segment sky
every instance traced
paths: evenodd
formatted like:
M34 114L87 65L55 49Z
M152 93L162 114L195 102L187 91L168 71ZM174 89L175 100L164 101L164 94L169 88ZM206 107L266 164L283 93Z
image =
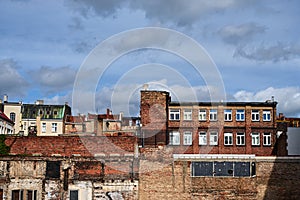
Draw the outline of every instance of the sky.
M278 102L277 111L289 117L300 117L300 31L299 0L212 0L208 1L200 0L150 0L58 0L54 1L34 0L0 0L0 97L8 95L9 101L21 101L25 103L32 103L38 99L44 99L46 104L62 104L66 102L73 106L73 114L92 112L103 113L109 107L115 113L122 111L127 115L136 116L139 112L139 92L146 82L150 89L171 91L172 100L187 101L265 101L273 98ZM200 52L186 46L184 40L176 39L179 34L199 45L204 51ZM187 52L203 63L199 70L188 57L178 56L177 51ZM117 55L112 62L104 64L104 60L111 55ZM160 31L148 31L149 26ZM204 63L204 59L210 59L210 64ZM163 48L148 48L156 45ZM114 41L105 46L104 42ZM176 52L164 48L174 48ZM131 50L121 54L124 49ZM168 31L173 34L163 35Z

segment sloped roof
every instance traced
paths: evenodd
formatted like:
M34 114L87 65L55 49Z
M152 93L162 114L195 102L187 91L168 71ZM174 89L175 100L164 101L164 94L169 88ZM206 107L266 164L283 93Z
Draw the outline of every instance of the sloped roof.
M14 122L9 118L1 111L0 112L0 117L1 119L6 121L12 124L14 124Z

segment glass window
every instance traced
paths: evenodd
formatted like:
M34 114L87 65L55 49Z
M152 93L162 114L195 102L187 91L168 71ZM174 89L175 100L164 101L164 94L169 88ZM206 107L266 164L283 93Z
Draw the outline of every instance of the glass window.
M228 109L224 110L224 121L232 121L232 110Z
M199 132L199 145L206 145L207 143L207 136L206 132Z
M259 110L252 110L251 117L252 117L252 121L259 121L260 120L259 115Z
M236 121L244 121L245 119L245 111L243 110L237 110L236 113Z
M45 133L46 131L46 123L42 123L42 132Z
M15 121L16 114L13 112L11 112L10 114L10 118L14 123Z
M209 115L211 121L216 121L217 119L217 110L215 109L211 109Z
M70 190L70 200L78 200L78 190Z
M199 112L199 120L202 121L206 121L206 110L204 109L200 109Z
M271 146L271 133L264 133L263 136L263 145L269 146L270 144Z
M271 121L271 112L268 110L264 110L263 113L263 121Z
M218 145L218 133L216 132L210 132L210 145Z
M182 144L187 145L192 145L192 133L189 131L185 132L184 133L184 143Z
M252 133L252 145L260 145L260 134L258 133Z
M224 133L224 145L232 145L233 143L233 134L231 133Z
M180 110L178 109L171 109L169 112L169 119L172 120L180 120Z
M180 133L176 131L172 131L171 133L170 131L170 145L180 145Z
M237 133L236 136L236 145L245 145L245 133Z
M57 123L52 123L52 132L57 132Z
M192 110L190 109L185 109L184 112L184 117L183 115L184 119L185 120L192 120Z

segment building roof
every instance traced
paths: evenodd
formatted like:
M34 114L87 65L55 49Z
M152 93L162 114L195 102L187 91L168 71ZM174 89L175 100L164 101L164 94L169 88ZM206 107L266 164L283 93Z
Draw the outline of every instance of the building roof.
M25 119L36 119L37 116L40 116L42 120L43 119L63 119L65 115L65 113L69 115L71 115L71 108L67 105L45 105L27 104L23 104L22 107L22 118Z
M5 115L6 114L1 111L0 112L0 118L3 120L8 122L9 123L14 124L14 122L9 118Z

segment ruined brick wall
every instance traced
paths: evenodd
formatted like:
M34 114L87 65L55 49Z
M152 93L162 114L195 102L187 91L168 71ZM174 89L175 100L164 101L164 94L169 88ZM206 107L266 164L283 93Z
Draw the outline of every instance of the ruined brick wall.
M33 137L21 137L7 136L5 143L8 146L10 146L10 155L33 155L48 156L57 155L70 157L71 156L79 156L88 157L98 155L102 155L119 154L117 155L133 154L135 149L136 142L136 138L132 136L109 137L103 136L61 136L57 137L53 136Z
M250 177L191 177L191 160L176 160L170 163L156 162L149 160L141 160L141 168L147 166L150 171L140 174L140 191L139 189L140 199L205 199L300 199L300 193L299 187L300 181L300 158L296 158L256 157L256 176Z

